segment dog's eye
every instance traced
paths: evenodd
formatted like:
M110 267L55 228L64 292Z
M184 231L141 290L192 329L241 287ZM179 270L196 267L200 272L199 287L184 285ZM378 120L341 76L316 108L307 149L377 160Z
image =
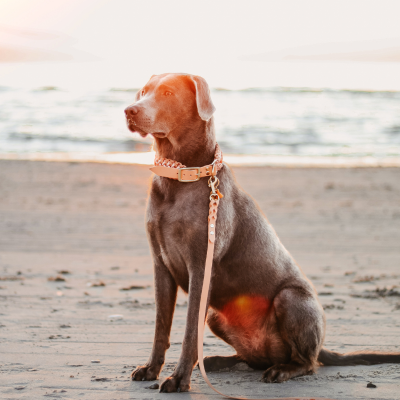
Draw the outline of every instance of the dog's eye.
M141 92L142 97L143 95L144 97L145 92L143 89Z
M168 91L167 90L164 94L165 96L169 96L173 94L172 93Z

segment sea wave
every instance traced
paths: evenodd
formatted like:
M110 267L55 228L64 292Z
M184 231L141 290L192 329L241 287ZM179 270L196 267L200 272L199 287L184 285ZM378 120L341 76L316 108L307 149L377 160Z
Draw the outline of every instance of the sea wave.
M340 90L325 88L289 87L271 87L267 88L251 88L240 90L212 89L213 102L216 106L215 123L217 139L226 154L247 154L337 156L400 156L400 91ZM133 134L126 127L124 108L133 102L136 88L113 87L102 90L68 90L60 86L45 86L27 89L15 87L0 86L0 152L63 151L145 151L150 148L152 139Z
M139 89L140 88L110 88L109 91L112 92L132 92L136 93Z
M252 93L346 93L362 95L400 95L400 91L394 90L369 90L345 89L323 88L299 87L258 87L254 88L235 89L219 88L212 88L210 92L229 92Z

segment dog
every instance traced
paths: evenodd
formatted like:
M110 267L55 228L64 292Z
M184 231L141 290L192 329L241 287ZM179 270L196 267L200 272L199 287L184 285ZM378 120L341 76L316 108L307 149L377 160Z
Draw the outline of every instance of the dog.
M280 241L275 232L252 198L239 188L228 165L224 164L218 175L220 182L219 188L224 197L219 206L211 282L206 321L212 332L235 349L236 354L229 357L206 357L204 361L207 372L229 367L243 361L253 368L265 370L262 380L266 382L282 382L294 377L314 373L319 365L349 365L400 362L400 353L361 352L341 354L323 348L326 324L324 312L313 286ZM192 371L198 360L197 347L197 331L199 307L207 248L208 229L206 219L209 206L207 179L186 184L169 178L153 176L146 214L146 228L154 266L156 313L155 336L152 350L147 363L136 368L131 374L132 380L156 380L165 362L165 354L170 345L169 340L178 287L188 293L188 310L181 355L174 371L161 385L160 392L184 392L189 390ZM215 110L207 83L203 78L192 74L169 74L153 75L143 88L137 92L134 103L125 109L128 129L144 137L150 134L155 138L155 148L160 157L176 160L188 167L199 167L213 163L216 146L216 139L213 116Z

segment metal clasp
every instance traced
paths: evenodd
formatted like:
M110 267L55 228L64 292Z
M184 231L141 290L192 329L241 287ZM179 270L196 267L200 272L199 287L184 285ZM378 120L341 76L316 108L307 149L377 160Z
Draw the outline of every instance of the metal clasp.
M200 179L200 167L190 167L188 168L179 168L178 171L178 181L183 182L192 182L199 181ZM185 170L195 170L197 171L196 176L197 177L193 180L183 180L182 177L182 171Z
M216 188L218 187L219 183L219 179L215 176L211 176L208 181L208 186L211 187L212 193L213 194L217 193L216 192Z
M219 184L219 179L215 176L211 176L208 181L208 186L211 187L210 200L216 196L217 199L218 197L217 190L216 190Z

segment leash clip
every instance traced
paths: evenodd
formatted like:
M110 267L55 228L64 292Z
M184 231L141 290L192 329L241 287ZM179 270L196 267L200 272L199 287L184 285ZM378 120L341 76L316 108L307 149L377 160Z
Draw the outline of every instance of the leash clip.
M211 187L211 194L216 194L216 190L219 184L219 179L215 176L211 176L208 181L208 186Z
M211 176L208 181L208 186L211 187L210 200L215 200L218 198L222 198L223 196L219 191L217 188L219 184L219 179L215 176Z

